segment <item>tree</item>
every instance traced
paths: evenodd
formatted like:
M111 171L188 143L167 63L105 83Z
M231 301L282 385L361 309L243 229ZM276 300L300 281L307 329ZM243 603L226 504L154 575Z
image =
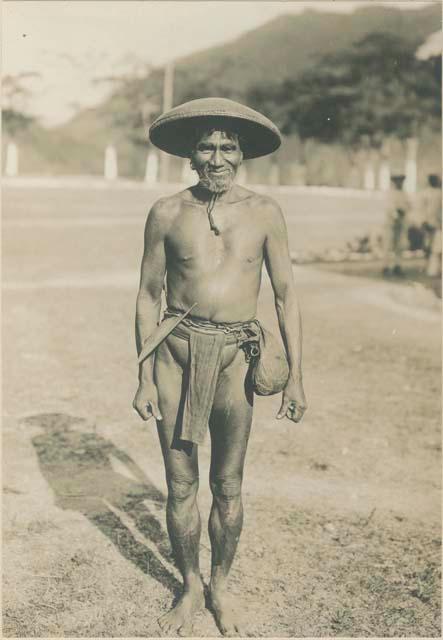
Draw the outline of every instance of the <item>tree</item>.
M314 138L324 142L342 142L348 145L360 146L364 139L373 147L378 147L388 134L403 138L415 135L423 122L431 122L434 127L439 127L441 104L441 79L430 62L417 60L410 42L390 33L370 33L350 49L341 51L332 56L321 57L316 64L297 78L287 80L274 87L256 87L248 93L251 103L274 116L284 133L297 132L301 138Z
M39 74L35 72L23 72L16 75L5 75L2 81L3 104L2 107L2 124L6 133L13 137L19 133L26 130L35 119L26 113L27 103L32 94L31 90L25 86L28 80L39 77Z
M97 78L95 82L111 84L112 93L107 105L107 116L112 126L120 130L133 144L146 146L146 128L153 119L161 112L161 94L154 88L157 83L152 83L152 69L150 65L138 63L133 65L129 70L121 74Z

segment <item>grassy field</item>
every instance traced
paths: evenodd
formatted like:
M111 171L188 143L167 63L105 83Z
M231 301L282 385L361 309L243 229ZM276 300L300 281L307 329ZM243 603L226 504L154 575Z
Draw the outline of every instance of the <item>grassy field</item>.
M137 383L133 327L144 219L151 202L159 193L140 191L5 189L3 196L3 633L4 637L159 637L158 617L169 608L179 589L179 576L171 558L165 525L165 485L160 451L153 425L142 423L130 408ZM415 287L305 267L294 268L304 319L304 376L310 408L301 425L275 421L279 398L257 399L244 485L245 525L232 574L232 590L239 602L249 634L262 637L395 637L440 637L440 391L441 387L439 302L431 293ZM281 196L293 250L338 246L380 222L379 204L374 200L304 196ZM210 494L207 484L209 446L201 446L200 506L204 520L209 514ZM272 292L265 278L260 301L260 318L275 328ZM208 609L197 620L194 636L220 636ZM210 563L209 540L205 530L201 542L202 573L207 580Z

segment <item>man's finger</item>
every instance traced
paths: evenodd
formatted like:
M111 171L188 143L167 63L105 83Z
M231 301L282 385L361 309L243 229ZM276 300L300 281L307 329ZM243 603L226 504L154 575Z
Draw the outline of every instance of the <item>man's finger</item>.
M286 416L291 420L297 423L300 422L304 414L305 410L305 408L297 405L293 403L290 403L289 406Z
M156 420L162 420L162 416L159 410L157 402L151 400L148 404L148 408L150 409L150 413L154 416Z
M134 406L135 410L142 419L146 421L147 420L151 417L152 417L152 414L147 405L137 406L136 404L135 408Z
M287 413L288 409L289 401L284 398L283 398L281 406L279 411L277 414L276 418L278 419L282 419Z
M145 421L149 420L152 417L153 413L151 410L151 407L150 402L142 404L138 403L134 403L133 406L134 411Z

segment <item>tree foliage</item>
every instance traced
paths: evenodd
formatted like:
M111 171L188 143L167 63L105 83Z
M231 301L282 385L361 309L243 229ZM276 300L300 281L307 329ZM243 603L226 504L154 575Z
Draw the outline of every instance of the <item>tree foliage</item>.
M35 121L35 118L26 114L26 105L32 94L31 90L26 86L26 82L31 79L40 77L36 72L23 72L16 75L5 75L2 80L2 93L3 97L2 114L2 125L6 133L13 137L27 129L31 123Z
M112 90L111 96L106 104L105 116L112 129L119 131L134 144L146 146L146 130L150 123L161 111L161 85L156 77L158 73L149 65L137 65L123 73L98 78L95 82L108 84Z
M2 109L2 126L7 134L14 138L18 133L24 132L35 119L30 116L26 115L20 112L13 109Z
M410 42L395 35L384 33L371 33L358 42L353 47L319 59L316 64L297 78L287 80L276 86L264 85L253 87L248 96L252 105L273 117L286 134L297 132L301 138L314 138L324 142L341 142L352 145L359 145L366 139L371 146L377 147L388 134L404 138L415 135L424 122L438 128L440 124L441 100L441 76L438 72L438 64L434 61L421 61L416 59Z

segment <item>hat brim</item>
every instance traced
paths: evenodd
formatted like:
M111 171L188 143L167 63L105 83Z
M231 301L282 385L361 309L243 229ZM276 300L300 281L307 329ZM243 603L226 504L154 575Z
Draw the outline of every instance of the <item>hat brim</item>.
M190 113L186 114L173 114L169 117L161 117L153 123L149 131L150 140L156 146L167 153L181 157L190 157L197 130L216 128L222 130L227 130L237 133L241 139L241 147L244 159L251 159L267 155L277 150L281 144L281 138L277 128L240 116L228 115L214 115Z

